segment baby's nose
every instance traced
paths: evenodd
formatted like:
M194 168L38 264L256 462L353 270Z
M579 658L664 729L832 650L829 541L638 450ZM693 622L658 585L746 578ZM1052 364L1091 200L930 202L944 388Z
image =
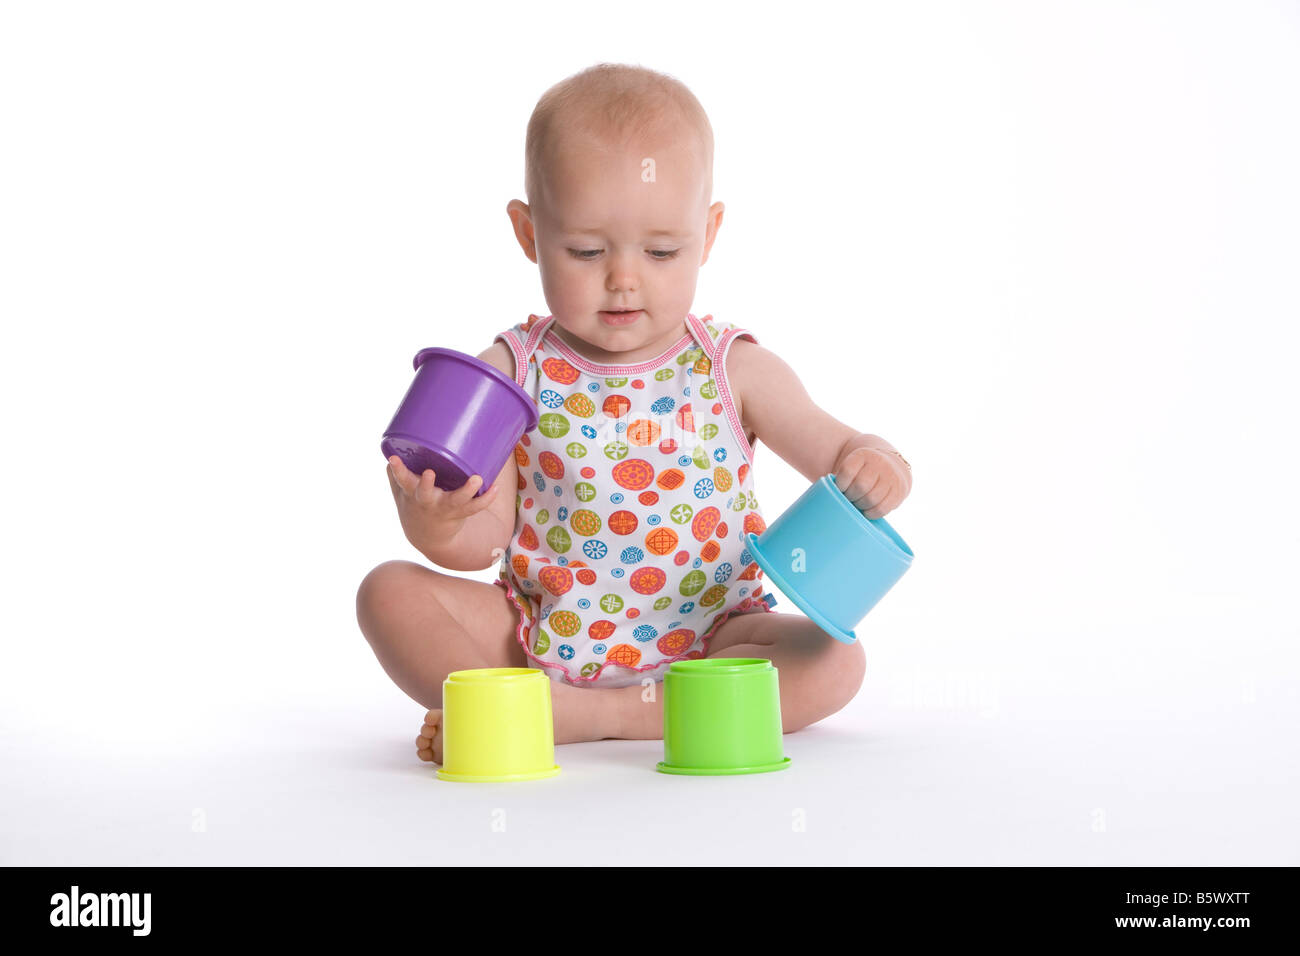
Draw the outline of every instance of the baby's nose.
M623 292L635 292L639 286L639 279L629 256L617 256L611 258L609 272L607 276L607 291L612 293Z

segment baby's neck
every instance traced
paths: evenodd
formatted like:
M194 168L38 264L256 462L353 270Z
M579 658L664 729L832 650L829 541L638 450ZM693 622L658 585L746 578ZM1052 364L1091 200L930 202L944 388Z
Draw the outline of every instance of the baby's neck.
M622 352L610 352L599 349L588 342L572 335L557 323L552 324L551 331L571 349L592 364L614 366L626 366L635 365L656 358L667 350L688 332L685 317L679 324L663 336L637 348Z

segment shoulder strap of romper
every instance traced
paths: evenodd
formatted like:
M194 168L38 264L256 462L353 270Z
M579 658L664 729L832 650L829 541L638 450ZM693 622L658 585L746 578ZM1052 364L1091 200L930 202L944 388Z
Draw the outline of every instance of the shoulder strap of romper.
M504 340L513 352L515 359L515 381L522 387L527 384L528 362L550 323L552 317L543 317L531 313L527 321L515 326L508 330L498 333L494 340Z

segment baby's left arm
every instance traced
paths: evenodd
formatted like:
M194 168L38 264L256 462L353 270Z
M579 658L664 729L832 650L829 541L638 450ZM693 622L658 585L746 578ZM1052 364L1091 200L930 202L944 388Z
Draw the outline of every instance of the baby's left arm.
M879 436L861 433L831 416L814 403L792 368L776 354L749 340L735 339L727 354L727 375L742 416L742 427L772 448L774 452L812 482L833 471L837 487L870 519L881 518L895 509L910 492L912 485L911 469L899 452Z

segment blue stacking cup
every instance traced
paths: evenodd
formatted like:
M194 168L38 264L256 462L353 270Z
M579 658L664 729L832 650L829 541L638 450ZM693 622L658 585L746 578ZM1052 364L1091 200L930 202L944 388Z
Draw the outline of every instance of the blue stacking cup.
M912 565L913 552L885 519L868 519L836 486L834 473L821 477L759 535L746 533L747 546L765 575L813 621L838 640L848 643L857 640L853 629Z

